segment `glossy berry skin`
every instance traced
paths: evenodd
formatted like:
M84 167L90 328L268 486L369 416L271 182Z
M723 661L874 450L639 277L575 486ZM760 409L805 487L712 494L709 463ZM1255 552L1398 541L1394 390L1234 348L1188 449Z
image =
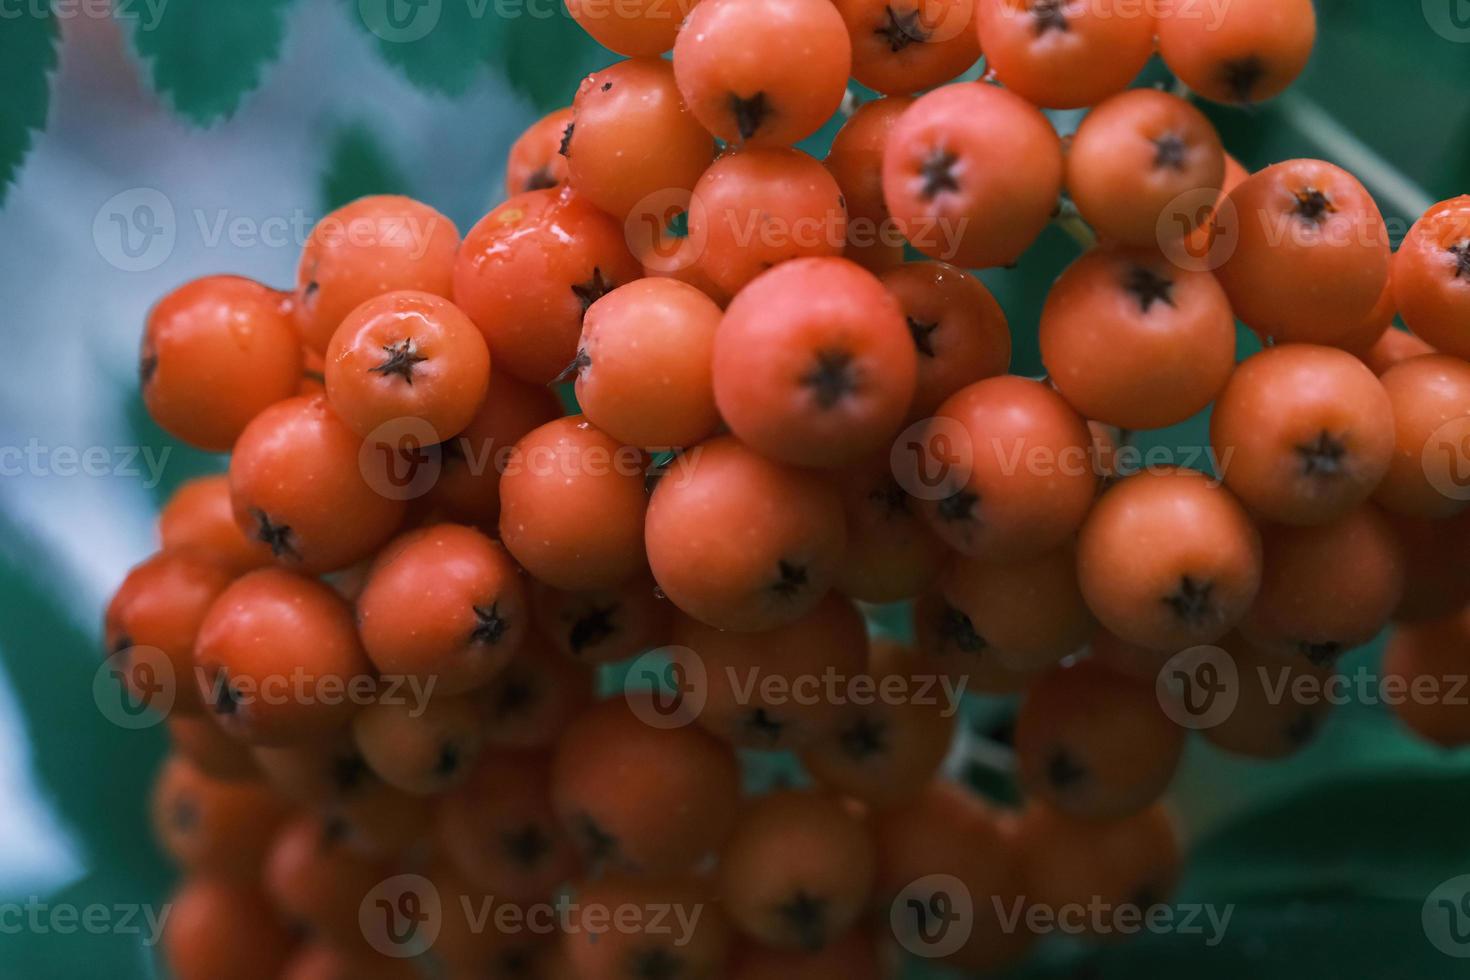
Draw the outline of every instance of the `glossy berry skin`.
M310 349L323 354L334 332L348 313L370 298L395 290L417 290L448 298L460 234L451 220L429 206L403 196L379 195L357 199L324 217L310 232L299 263L295 296L295 319L304 344Z
M1391 708L1401 724L1424 741L1445 748L1457 748L1470 743L1470 730L1463 704L1450 694L1463 687L1464 665L1470 650L1470 632L1462 610L1445 618L1398 629L1390 636L1382 666L1384 683L1394 683L1405 694L1394 699ZM1413 695L1416 684L1422 691L1430 683L1439 696Z
M439 524L409 532L389 544L373 567L357 604L358 627L367 654L380 674L433 681L435 694L453 694L479 687L498 673L515 653L530 628L530 616L520 572L502 546L477 530L460 525Z
M910 97L894 96L861 103L834 137L824 164L838 182L848 216L848 242L843 255L876 273L901 265L904 259L902 232L894 224L884 199L882 174L883 158L890 131L897 120L914 100Z
M1205 115L1181 98L1151 89L1133 89L1111 97L1087 114L1067 149L1067 188L1083 219L1106 241L1153 249L1191 233L1202 216L1199 201L1224 184L1225 154L1219 135Z
M715 337L713 370L715 399L722 416L736 436L762 454L793 465L840 467L879 451L898 430L913 398L918 358L900 307L874 276L846 259L795 260L762 275L734 298Z
M1405 324L1418 336L1438 350L1464 358L1470 358L1470 256L1470 196L1463 195L1434 205L1413 226L1395 256L1392 273L1394 299Z
M565 0L567 10L583 29L606 48L628 57L655 56L668 51L674 46L679 27L697 0L636 0L613 5L599 0Z
M995 298L979 280L963 270L942 262L914 262L902 264L883 273L879 279L899 302L918 356L915 394L907 418L917 420L931 415L945 399L971 382L1008 373L1012 344L1006 316Z
M1125 676L1094 660L1087 660L1057 668L1042 676L1027 692L1016 720L1016 748L1022 781L1029 793L1066 814L1088 820L1116 819L1142 810L1160 797L1172 779L1182 754L1186 732L1160 708L1154 684Z
M194 649L198 634L212 604L234 579L233 573L199 553L188 551L166 551L155 554L130 570L109 603L104 616L104 641L115 671L135 702L148 703L156 710L188 716L200 714L203 706L194 689Z
M957 686L963 684L967 691L989 694L1017 694L1026 688L1039 671L1008 667L993 651L965 612L956 606L936 587L920 595L914 606L915 648L927 670Z
M654 490L648 510L645 537L649 565L662 591L682 612L719 629L757 632L794 622L815 607L836 580L847 535L837 492L817 475L772 462L728 436L698 444L687 457L690 469L663 478Z
M202 450L227 451L251 419L272 404L294 394L303 372L300 340L292 323L288 296L252 280L231 276L210 276L190 282L167 295L150 311L143 338L139 367L143 399L151 417L169 434Z
M1388 391L1359 360L1344 351L1311 345L1282 345L1261 351L1240 365L1221 394L1211 420L1211 442L1227 485L1253 510L1271 520L1293 524L1319 524L1337 520L1367 500L1387 472L1393 450L1393 414Z
M889 454L885 452L849 468L832 471L830 480L841 495L849 538L835 588L852 598L873 603L895 602L915 597L936 579L949 551L927 525L919 512L919 505L896 480Z
M782 147L765 147L727 153L708 168L696 184L690 204L688 241L700 248L699 266L723 292L733 295L770 267L796 258L840 255L846 240L846 211L838 183L823 165L800 150Z
M542 635L568 661L586 665L597 665L622 661L667 642L672 606L659 595L651 578L642 574L615 588L580 592L565 592L536 583L532 590L533 615Z
M1182 270L1154 251L1138 249L1095 249L1074 262L1054 284L1043 309L1039 337L1043 361L1054 385L1078 412L1090 419L1128 429L1158 429L1184 421L1205 408L1223 388L1235 367L1235 321L1225 294L1210 272Z
M1286 657L1299 656L1319 665L1330 664L1344 653L1367 643L1386 625L1404 593L1405 559L1396 531L1375 507L1364 505L1331 524L1302 528L1276 525L1262 527L1264 557L1261 592L1238 629L1257 648Z
M990 563L954 557L941 580L939 588L952 607L964 615L986 646L986 653L1013 670L1027 672L1045 668L1082 649L1093 630L1093 621L1078 587L1075 550L1070 543L1036 557L1012 562Z
M1333 702L1325 698L1299 697L1289 692L1319 690L1332 678L1332 670L1300 656L1286 659L1274 653L1263 652L1237 634L1231 634L1217 644L1235 665L1235 702L1226 716L1200 733L1211 745L1233 755L1262 760L1284 759L1303 750L1319 735L1332 712Z
M976 19L980 45L989 67L1003 85L1039 107L1062 109L1094 105L1129 86L1153 53L1154 5L1134 5L1122 0L1061 0L977 0Z
M836 731L842 708L823 693L811 698L802 686L815 678L833 677L844 683L862 672L867 666L868 642L863 617L851 600L831 594L797 622L754 634L719 630L682 616L672 627L672 658L688 678L703 677L704 702L696 720L702 727L739 748L780 750L809 745ZM781 681L778 693L767 697L767 678ZM750 690L746 686L752 676L763 682Z
M928 256L970 269L1013 264L1045 228L1057 205L1063 178L1061 141L1042 113L1018 96L987 84L966 82L945 86L925 94L906 110L891 131L883 169L884 196L891 215L914 247Z
M659 206L650 202L650 196L691 190L714 156L714 140L682 103L670 63L654 56L623 61L588 75L579 86L573 105L573 117L566 155L569 178L578 195L615 218L629 221L650 220Z
M512 145L506 162L505 191L508 197L525 192L560 187L567 183L568 176L567 157L560 152L567 128L572 121L572 107L565 107L548 113L525 130Z
M516 195L490 212L467 234L453 269L454 303L474 321L488 342L496 367L524 381L544 385L560 375L573 360L584 313L603 294L642 275L641 267L629 251L621 225L579 196L565 190L546 189Z
M1221 206L1221 220L1232 222L1238 233L1233 248L1216 271L1238 318L1261 335L1282 342L1337 344L1376 306L1388 281L1391 248L1383 219L1370 194L1356 178L1340 168L1319 160L1299 159L1277 164L1250 176L1233 190Z
M1390 368L1404 360L1437 352L1421 339L1405 330L1391 328L1384 331L1367 350L1362 352L1354 351L1375 374L1380 377Z
M264 855L279 824L287 813L287 807L263 781L222 782L209 777L181 757L174 756L166 762L155 783L151 803L153 833L171 859L187 872L213 875L240 881L255 881Z
M403 518L404 502L388 495L390 473L398 471L398 451L386 446L366 447L362 440L334 414L324 396L299 396L278 403L255 418L238 441L230 463L229 479L235 519L247 536L266 543L278 565L311 574L340 569L369 556L393 534Z
M719 306L698 289L672 278L647 278L618 288L592 305L584 319L577 360L576 389L578 404L594 424L625 444L648 448L688 447L714 432L720 421L714 398L711 363L716 333L722 314Z
M740 932L768 946L816 951L854 925L868 903L876 875L876 854L871 832L846 801L819 792L783 790L748 804L720 858L719 881L725 910Z
M949 82L974 64L979 55L979 44L972 27L975 0L947 0L931 3L914 0L842 0L836 4L850 33L853 56L852 75L859 83L887 95L909 94Z
M500 537L509 553L536 578L559 589L578 590L609 588L625 583L645 567L643 536L648 497L645 488L646 457L638 449L621 444L580 416L570 416L544 424L520 439L501 479Z
M1468 451L1464 441L1470 425L1470 364L1445 354L1430 354L1406 360L1388 370L1380 379L1392 405L1394 446L1387 473L1374 492L1374 500L1388 510L1405 517L1444 519L1463 512L1467 506L1465 460Z
M986 561L1010 561L1038 555L1061 545L1078 529L1092 504L1098 480L1088 454L1092 439L1084 421L1056 392L1037 382L1012 375L981 380L956 392L938 408L914 455L922 450L929 458L909 461L908 466L918 465L920 478L940 481L931 488L942 498L924 501L921 511L934 531L959 553ZM968 443L968 467L964 446L950 446L952 442Z
M352 719L353 740L366 763L385 784L415 796L436 796L463 782L472 770L483 742L477 703L466 697L435 695L429 698L398 695L363 708Z
M365 694L374 690L370 663L361 649L350 607L324 584L275 568L257 570L237 580L216 599L200 628L195 653L199 694L218 723L231 735L256 744L284 744L324 736L346 724Z
M326 355L325 382L327 396L335 414L364 439L379 434L394 443L393 428L412 418L426 422L443 441L468 426L483 400L490 381L490 356L484 340L473 323L449 301L429 293L396 290L368 301L348 315L332 338Z
M234 519L227 476L223 473L196 478L181 484L161 510L158 519L159 535L163 549L171 551L188 550L204 556L235 573L240 574L271 563L270 548L263 542L248 538Z
M790 145L814 133L840 107L851 67L851 45L840 13L826 0L700 0L683 25L674 46L673 66L684 102L708 131L726 143L749 145Z
M357 854L335 824L312 815L303 815L286 824L278 834L262 870L264 888L284 916L332 942L352 948L362 947L364 939L358 910L374 889L394 872L391 864Z
M1159 51L1167 67L1195 92L1218 103L1259 103L1280 94L1298 77L1310 57L1316 38L1316 15L1311 0L1238 0L1212 16L1185 0L1163 0L1159 6L1157 27Z
M574 882L572 893L577 904L561 944L567 971L555 975L580 980L642 980L651 974L677 977L681 980L724 980L734 933L711 881L695 875L654 876L610 874ZM651 912L640 917L643 925L605 930L597 923L606 922L599 909L669 909L671 917L681 915L690 923L687 932L680 928L653 929Z
M643 721L625 700L602 702L582 714L565 733L557 748L552 770L552 800L560 822L587 859L608 869L623 869L645 874L673 873L689 869L723 846L734 824L740 771L732 749L697 727L655 728ZM640 710L653 711L646 703Z
M1172 653L1220 639L1245 616L1259 589L1261 573L1260 535L1232 494L1197 471L1182 469L1152 469L1127 478L1104 493L1079 534L1078 571L1083 595L1098 621L1119 638L1145 648Z
M162 939L163 954L171 975L181 980L246 980L277 975L286 961L293 941L284 923L255 885L202 876L185 881L171 898Z

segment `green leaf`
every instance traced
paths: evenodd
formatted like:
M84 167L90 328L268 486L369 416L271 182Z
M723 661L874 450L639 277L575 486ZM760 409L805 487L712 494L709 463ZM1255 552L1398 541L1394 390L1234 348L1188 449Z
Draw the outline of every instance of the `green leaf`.
M22 12L0 25L0 90L6 94L0 102L0 204L31 145L32 131L44 127L49 103L48 75L57 65L57 25L50 9L39 12Z
M361 197L376 194L408 194L408 182L387 150L370 129L359 122L340 128L333 136L326 168L322 176L321 193L324 211L330 211Z
M559 6L554 16L523 16L507 21L507 30L501 63L512 85L528 97L538 111L547 112L570 104L581 81L587 74L618 61L619 57L602 46L589 35ZM546 52L556 52L556 57L548 57Z
M349 0L350 15L376 39L382 56L421 89L455 96L464 92L500 48L507 20L498 14L496 0ZM550 60L543 49L540 57Z
M131 30L136 53L150 65L152 87L168 99L176 112L197 125L208 125L234 114L247 94L259 86L265 67L278 57L285 30L284 13L293 0L254 0L230 3L217 0L171 0L157 8L134 0L116 5L114 16Z

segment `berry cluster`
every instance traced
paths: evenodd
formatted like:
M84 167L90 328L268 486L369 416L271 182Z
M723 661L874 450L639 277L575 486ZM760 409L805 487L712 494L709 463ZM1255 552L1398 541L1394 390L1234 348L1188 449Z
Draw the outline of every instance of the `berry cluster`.
M982 972L1017 960L1037 937L999 909L1101 904L1145 910L1167 900L1183 857L1162 798L1193 727L1222 750L1268 760L1298 751L1321 728L1325 705L1282 699L1273 677L1325 681L1338 657L1398 621L1385 670L1408 683L1448 676L1469 661L1470 197L1437 204L1394 253L1376 203L1354 176L1323 160L1293 160L1247 174L1188 95L1241 104L1275 96L1301 72L1316 35L1310 0L1235 0L1206 20L1196 3L1087 0L706 0L568 4L572 16L625 60L595 73L511 148L505 200L463 236L431 207L400 197L366 197L322 219L306 243L294 292L222 275L181 286L150 312L141 351L142 396L161 427L190 445L230 454L228 474L185 484L160 515L162 549L130 572L106 613L106 642L132 695L167 713L174 751L154 791L158 836L189 874L167 925L169 963L179 978L464 976L626 979L884 977L898 948ZM1046 379L1011 376L1008 318L970 269L1014 264L1058 214L1092 244L1053 285L1039 323ZM942 773L957 727L933 689L1022 695L1010 742L1023 806L986 802ZM1176 465L1127 466L1131 432L1176 425L1212 405L1213 475ZM1464 709L1406 699L1397 708L1409 728L1445 746L1470 742ZM743 795L743 749L792 753L797 787ZM1195 693L1230 665L1230 710L1195 725ZM871 604L902 603L914 639L869 638ZM840 111L847 115L825 162L792 147ZM673 677L675 691L609 682L633 658ZM1156 51L1182 84L1172 92L1128 87ZM1042 110L1091 109L1065 140ZM1266 345L1237 365L1237 317ZM465 914L491 895L523 925ZM637 913L693 911L682 932ZM852 111L849 78L882 95ZM533 929L534 908L570 909ZM987 75L957 82L984 53Z

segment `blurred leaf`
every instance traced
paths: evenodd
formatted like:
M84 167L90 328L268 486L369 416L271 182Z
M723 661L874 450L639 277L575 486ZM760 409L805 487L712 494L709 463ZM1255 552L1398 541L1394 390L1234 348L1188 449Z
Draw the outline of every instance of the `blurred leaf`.
M136 2L117 5L115 17L130 29L136 51L150 66L153 89L166 97L176 112L197 125L208 125L234 114L247 94L259 86L265 67L278 57L285 30L285 11L293 0L250 0L246 2L222 2L218 0L169 0L156 8Z
M49 103L49 74L57 65L57 24L49 8L41 12L23 10L5 20L0 35L0 89L6 96L0 103L0 204L3 200L31 144L32 131L44 127Z
M620 60L618 56L603 47L589 35L558 5L555 14L548 16L534 16L528 11L505 22L507 29L500 61L509 80L516 89L526 95L539 111L547 112L570 104L580 82L587 74Z
M376 194L409 194L409 184L384 146L370 129L360 123L342 127L333 136L326 168L321 179L321 195L324 211L330 211L361 197Z
M447 95L460 95L468 89L489 59L500 49L509 21L497 8L497 0L348 0L351 16L376 38L381 54L420 89ZM542 61L554 61L545 54L555 48L540 48Z

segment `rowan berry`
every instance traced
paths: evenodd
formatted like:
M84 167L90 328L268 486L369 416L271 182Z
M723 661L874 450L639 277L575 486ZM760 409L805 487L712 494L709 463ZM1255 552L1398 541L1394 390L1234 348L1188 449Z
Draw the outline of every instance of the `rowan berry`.
M572 976L582 980L646 980L650 977L675 977L681 980L718 980L726 976L733 938L731 927L709 881L693 877L652 877L615 874L577 883L572 892L575 905L562 945ZM627 925L608 930L609 916L620 917Z
M1200 721L1209 722L1201 731L1207 741L1226 752L1249 758L1267 760L1286 758L1304 749L1321 731L1334 705L1328 698L1310 696L1313 691L1323 691L1333 672L1304 658L1284 659L1277 654L1260 651L1237 634L1229 635L1218 644L1234 667L1233 681L1223 680L1214 697L1230 696L1229 709L1217 720L1207 713L1215 709L1209 700ZM1186 692L1185 697L1201 698L1201 693ZM1193 711L1186 703L1183 710Z
M1370 194L1355 177L1334 165L1317 160L1298 159L1277 164L1250 176L1231 192L1222 208L1230 208L1235 237L1233 248L1216 271L1238 318L1259 334L1279 342L1338 344L1375 308L1388 281L1391 251L1384 221Z
M549 910L546 905L526 905L510 901L473 883L452 866L441 861L426 869L427 882L439 899L440 911L439 928L426 957L439 967L438 974L449 980L517 980L548 977L544 967L557 946L557 934L541 913Z
M390 863L362 857L347 846L341 825L306 814L286 823L277 833L263 868L264 890L290 923L347 948L360 948L365 944L358 911L371 892L394 872Z
M968 616L948 600L940 589L936 588L919 596L914 607L915 644L928 669L934 670L956 687L963 684L965 690L985 694L1012 694L1022 692L1038 671L1012 666L991 649Z
M353 692L372 691L371 665L360 646L350 607L325 585L280 569L260 569L233 582L213 603L200 626L195 651L198 693L219 724L232 736L254 743L279 744L319 737L343 726L357 707Z
M952 395L937 410L917 444L910 445L919 478L938 478L932 497L920 506L931 527L957 552L986 561L1015 561L1039 555L1058 547L1075 533L1092 505L1098 480L1090 459L1091 435L1084 421L1055 391L1035 381L1011 375L977 381Z
M850 600L831 594L806 615L792 623L757 633L723 631L682 616L675 622L672 633L674 663L683 668L685 677L702 677L703 704L696 719L701 726L738 747L775 750L806 746L836 730L842 707L823 686L829 678L845 685L865 670L869 641L862 615Z
M988 67L1005 86L1036 105L1056 109L1089 107L1126 88L1141 71L1154 51L1155 7L1113 0L977 0L976 9L979 40Z
M380 955L368 950L345 950L319 940L311 940L298 947L280 973L281 980L415 980L420 976L410 962Z
M605 0L566 0L567 10L583 29L606 48L629 57L649 56L663 54L673 47L681 24L698 0L635 0L610 3Z
M505 179L505 189L507 197L530 191L542 190L564 186L568 180L567 158L560 150L572 120L572 107L564 107L547 114L528 127L513 143L508 155Z
M581 416L570 416L549 422L527 434L516 445L501 478L500 535L506 548L534 577L554 587L573 591L611 588L626 582L646 567L643 541L648 495L645 489L646 457L638 448L623 445Z
M1390 275L1390 280L1372 309L1354 325L1352 329L1341 336L1335 345L1363 359L1385 333L1390 329L1397 314Z
M1125 641L1147 648L1171 653L1220 639L1244 617L1259 590L1261 571L1261 536L1232 494L1193 469L1150 469L1125 479L1104 494L1081 529L1078 547L1078 573L1083 596L1099 623Z
M347 315L328 346L325 374L326 394L335 414L361 437L396 443L398 434L388 435L394 424L413 419L426 422L443 440L467 427L484 399L489 384L491 363L486 343L473 323L449 301L426 292L395 291L370 299Z
M884 197L890 213L913 246L928 256L968 268L1010 265L1039 237L1056 209L1064 178L1061 142L1048 120L1033 106L1013 93L986 84L965 82L941 87L924 95L905 111L891 129L883 166Z
M421 701L398 694L363 708L352 720L353 738L365 762L385 783L404 792L422 796L436 795L464 781L472 770L482 745L482 731L476 702L469 697L433 696Z
M278 975L288 957L293 938L255 885L200 875L184 882L169 900L167 918L163 925L162 947L170 975L181 980L251 980Z
M248 746L230 737L208 716L187 717L174 714L167 719L170 744L179 757L187 761L210 779L229 782L254 780L261 776Z
M477 530L459 525L441 524L409 532L389 544L372 569L357 604L358 627L366 653L380 673L398 678L411 677L433 682L436 694L455 694L481 686L504 667L529 631L531 618L520 573L502 546Z
M1206 215L1193 199L1222 187L1225 175L1225 154L1219 135L1205 115L1182 98L1152 89L1133 89L1111 97L1092 110L1084 119L1067 149L1065 184L1083 219L1106 241L1152 249L1186 237ZM1181 206L1181 197L1194 203Z
M1404 554L1405 582L1401 602L1392 615L1396 621L1415 623L1446 617L1470 604L1470 563L1463 559L1470 551L1470 511L1462 511L1459 515L1445 520L1411 518L1385 513L1398 538Z
M837 8L824 0L701 0L683 23L673 49L674 72L686 105L710 133L727 143L751 145L790 145L812 134L837 111L844 95L852 62L852 46Z
M716 332L722 316L720 307L695 287L671 278L648 278L618 288L590 306L584 321L576 362L576 392L578 403L588 419L615 439L633 446L664 449L690 446L711 434L721 424L714 400L711 364Z
M1367 500L1389 468L1393 447L1393 412L1388 391L1356 357L1334 348L1295 344L1268 348L1241 363L1217 400L1211 423L1211 445L1225 482L1247 506L1269 519L1289 524L1320 524L1338 520Z
M576 663L594 665L623 661L666 641L672 608L659 594L652 579L643 573L618 588L584 592L562 592L540 584L532 588L532 609L537 625L563 658Z
M648 561L658 585L679 610L720 630L759 631L794 622L815 607L836 580L847 537L839 494L820 476L767 460L730 437L720 437L695 446L677 461L686 467L659 480L649 504L645 532Z
M566 727L593 699L593 672L560 653L538 632L532 631L503 670L474 696L479 704L486 746L508 749L537 749L551 747Z
M852 60L851 75L860 83L884 94L899 95L925 90L952 80L976 62L981 51L972 24L976 0L840 0L836 4L851 38Z
M901 305L918 357L917 384L908 417L913 420L929 417L949 396L974 381L1008 373L1013 345L1006 317L999 303L979 280L960 269L942 262L916 262L900 265L883 273L879 279Z
M488 213L466 236L453 269L453 301L477 324L489 345L496 368L530 383L546 384L559 376L574 359L583 316L593 302L619 285L641 277L641 265L629 251L622 226L585 199L565 189L545 189L518 194Z
M271 563L271 552L264 542L248 538L234 519L227 475L221 473L197 478L181 484L160 511L158 525L162 548L166 551L187 550L209 558L237 575Z
M801 762L819 785L872 807L885 809L901 806L916 798L937 772L951 747L959 687L943 684L927 662L912 650L891 641L874 642L869 660L860 673L849 679L849 695L839 707L837 722L799 754ZM856 685L861 682L871 685L866 693Z
M422 855L428 846L434 805L433 798L403 792L374 779L359 792L330 803L322 814L349 850L364 857L384 861L396 861L406 856Z
M1465 327L1470 318L1470 196L1463 195L1434 205L1411 228L1394 258L1392 274L1393 295L1401 316L1410 330L1438 350L1464 358L1470 358L1470 330Z
M714 140L682 103L671 63L656 57L643 57L623 61L588 75L580 84L573 105L573 118L566 146L568 177L577 194L620 221L654 220L657 208L650 205L651 196L692 189L715 155Z
M1386 476L1374 492L1374 499L1384 508L1407 517L1444 519L1465 511L1470 496L1462 491L1470 482L1470 475L1465 472L1466 441L1470 426L1470 364L1448 355L1434 354L1411 358L1389 369L1380 379L1388 394L1392 412L1383 415L1393 421L1395 442Z
M847 216L843 195L833 175L818 161L799 150L783 147L758 147L725 153L706 170L693 189L688 218L688 241L696 244L700 269L725 293L733 296L763 272L787 260L840 255L846 242Z
M949 551L932 531L919 515L917 503L897 481L887 452L852 467L832 472L832 482L841 495L847 530L847 545L835 585L840 592L863 602L886 603L913 598L930 586L937 577Z
M781 950L750 944L737 955L733 980L882 980L886 975L882 968L883 958L874 939L859 927L815 952L796 950Z
M1375 374L1380 377L1395 365L1403 361L1426 354L1437 353L1432 347L1416 336L1404 330L1390 328L1384 331L1367 350L1361 353L1354 351Z
M322 354L343 319L360 304L383 293L398 290L415 290L449 298L459 234L453 222L430 206L403 196L381 195L360 198L326 215L311 231L299 260L294 310L296 323L306 346Z
M558 887L578 873L579 863L575 849L555 817L550 800L550 758L536 753L485 753L464 784L442 798L435 817L436 838L442 850L460 874L476 886L515 904L548 901Z
M265 783L251 780L227 782L211 778L185 758L175 755L166 761L153 788L151 815L154 834L168 855L187 872L215 875L240 880L256 880L261 862L278 824L286 817L287 807Z
M904 262L903 236L894 224L884 199L882 166L889 133L899 117L915 100L905 96L893 96L862 103L842 126L834 138L824 164L838 183L847 215L847 243L842 255L877 273Z
M1400 627L1390 636L1382 664L1383 682L1399 688L1405 695L1390 699L1390 706L1400 723L1420 738L1443 748L1457 748L1470 743L1470 717L1465 710L1461 692L1464 686L1466 660L1470 655L1470 634L1464 610L1442 619Z
M781 462L811 466L844 466L882 450L898 431L913 399L917 374L917 353L898 303L873 275L845 259L797 259L765 273L738 294L727 310L715 338L713 372L715 401L734 434L758 452Z
M248 750L261 774L283 798L298 806L319 809L362 792L378 781L353 742L348 728L321 738L283 746L253 745Z
M1211 16L1200 5L1184 0L1163 0L1158 9L1157 31L1159 52L1168 68L1194 91L1211 100L1224 103L1259 103L1280 94L1300 75L1311 54L1316 39L1316 17L1311 0L1234 0Z
M1171 656L1179 651L1159 652L1123 640L1100 626L1094 631L1089 644L1089 654L1093 659L1117 673L1132 679L1154 684Z
M156 554L131 569L109 603L104 618L104 642L116 674L135 702L150 704L158 712L197 716L203 708L194 688L194 649L201 627L213 603L233 581L233 573L198 553L190 551L165 551ZM163 659L158 661L151 651L160 651Z
M1082 649L1093 631L1093 620L1078 586L1076 549L1070 542L1042 555L1012 562L992 563L955 557L940 580L940 590L953 608L964 615L989 652L1012 670L1027 672L1045 668Z
M1191 418L1217 397L1235 367L1235 320L1225 294L1211 273L1181 269L1154 251L1104 248L1090 251L1068 267L1052 288L1043 309L1039 335L1042 357L1053 384L1067 401L1086 417L1127 429L1160 429Z
M278 564L310 575L344 568L371 555L396 532L405 511L404 501L388 494L390 468L397 466L399 450L386 446L368 446L333 413L325 396L305 396L281 401L256 417L242 434L231 457L229 479L235 521L249 537L267 544Z
M744 934L770 947L816 951L854 926L869 903L876 872L876 851L870 830L849 805L834 797L812 791L782 791L754 800L746 807L721 855L719 874L721 896L728 917Z

